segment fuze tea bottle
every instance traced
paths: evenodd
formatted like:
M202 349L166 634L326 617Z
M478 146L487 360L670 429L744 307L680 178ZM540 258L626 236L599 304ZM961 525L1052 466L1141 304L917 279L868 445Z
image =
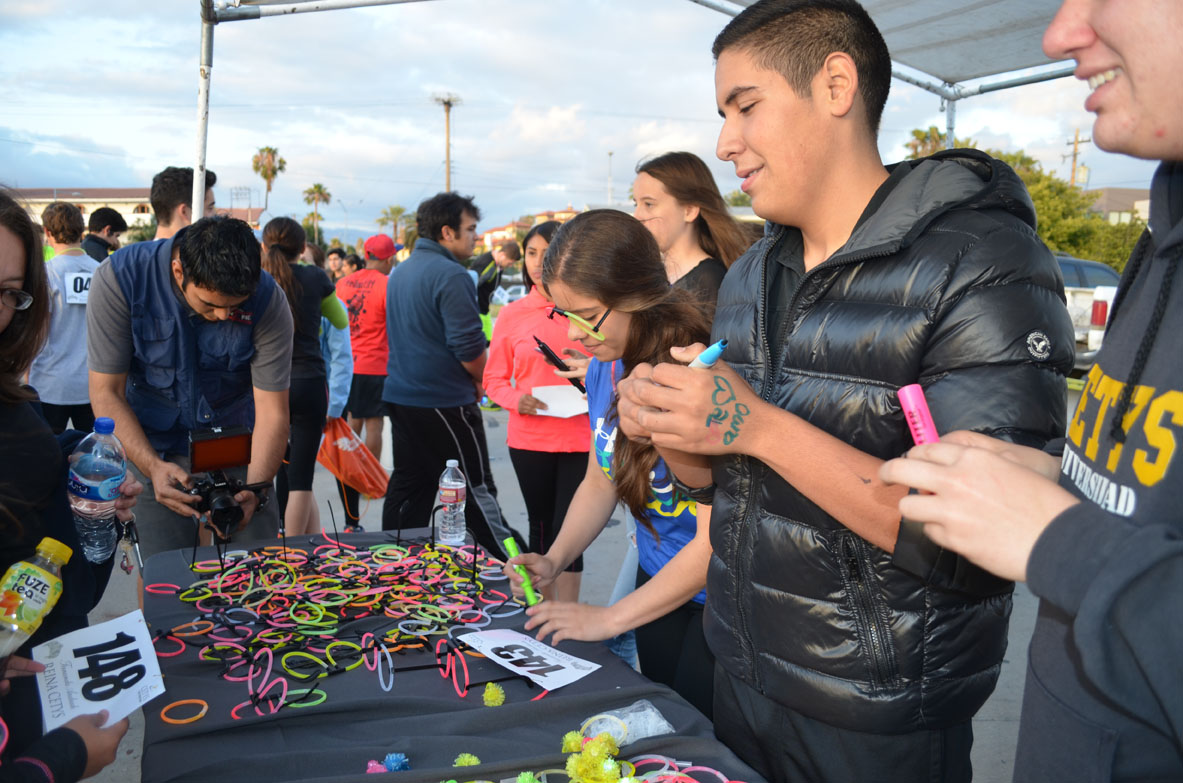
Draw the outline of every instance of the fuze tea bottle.
M0 659L9 656L25 642L40 626L44 618L55 606L62 592L61 567L72 557L72 549L56 540L45 536L36 547L36 553L32 558L12 564L0 582Z

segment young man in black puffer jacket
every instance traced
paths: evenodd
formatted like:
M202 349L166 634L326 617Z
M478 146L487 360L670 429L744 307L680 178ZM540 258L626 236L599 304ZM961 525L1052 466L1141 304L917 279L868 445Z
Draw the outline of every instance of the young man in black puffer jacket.
M912 444L895 392L912 382L924 386L938 430L971 429L1036 447L1064 433L1066 372L1072 367L1074 338L1056 262L1036 235L1034 209L1021 181L1007 166L978 151L958 150L885 168L879 157L875 137L892 76L887 48L869 16L852 0L764 0L738 15L715 40L716 96L724 121L716 153L734 164L756 213L770 222L765 237L731 267L720 291L712 338L730 340L722 361L709 371L672 365L638 369L622 386L621 423L632 434L651 434L657 446L717 455L705 632L716 658L715 732L770 781L969 781L972 717L993 690L1006 646L1012 586L931 543L916 526L901 521L897 503L907 489L883 484L877 469Z

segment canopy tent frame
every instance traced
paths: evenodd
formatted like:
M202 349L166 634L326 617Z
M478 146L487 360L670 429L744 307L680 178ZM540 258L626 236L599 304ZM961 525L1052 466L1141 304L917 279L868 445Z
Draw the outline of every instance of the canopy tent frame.
M199 0L201 21L196 146L192 198L193 220L203 217L204 205L210 90L212 80L214 27L219 23L293 14L430 1L426 0ZM969 97L1065 77L1072 74L1074 68L1067 66L970 86L945 80L932 81L908 74L893 61L893 77L940 97L942 110L946 113L946 147L952 147L955 140L956 113L957 103ZM699 5L733 17L739 14L753 0L689 0ZM993 76L1001 75L1008 71L997 71Z

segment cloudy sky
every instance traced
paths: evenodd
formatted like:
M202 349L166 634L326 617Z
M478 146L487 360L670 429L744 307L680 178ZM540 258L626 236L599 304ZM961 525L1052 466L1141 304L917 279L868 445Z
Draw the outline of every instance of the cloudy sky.
M217 172L219 205L262 206L264 186L249 164L259 146L275 146L288 163L270 197L270 214L301 217L309 211L300 193L312 183L324 183L334 199L323 211L326 230L376 232L374 218L388 204L409 209L444 187L444 112L432 97L451 92L462 101L452 112L453 188L475 196L484 213L483 230L535 211L593 204L625 199L638 159L672 149L691 150L710 163L723 193L739 187L731 167L714 159L719 120L715 111L710 43L729 17L686 0L436 0L221 24L215 30L208 166ZM197 0L0 0L0 181L16 187L146 187L153 173L167 165L193 165L199 24ZM958 107L958 134L992 148L1025 150L1064 175L1071 165L1061 160L1076 127L1087 138L1092 118L1081 109L1087 89L1072 78L963 100ZM900 159L911 128L945 124L937 97L896 81L884 117L879 147L885 160ZM1081 160L1091 168L1090 186L1146 187L1153 167L1085 146Z

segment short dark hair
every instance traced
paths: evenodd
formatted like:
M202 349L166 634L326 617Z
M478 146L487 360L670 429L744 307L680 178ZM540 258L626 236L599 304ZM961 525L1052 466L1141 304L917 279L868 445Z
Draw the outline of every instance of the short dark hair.
M328 250L326 256L330 256L337 255L344 259L348 255L346 250L341 247L333 247Z
M44 345L49 326L49 291L40 233L22 205L18 203L9 191L0 187L0 225L12 232L21 244L24 258L24 282L21 289L32 295L33 301L27 309L14 312L8 325L0 334L0 403L11 404L30 399L36 396L22 385L22 377Z
M66 244L74 244L81 240L85 227L81 211L76 205L66 202L57 201L50 204L43 210L41 217L43 225L56 242Z
M183 276L183 285L188 283L232 297L248 296L255 291L260 277L261 263L261 247L250 226L243 221L226 216L205 217L191 225L180 237L179 255Z
M159 225L169 225L174 211L177 207L191 202L193 183L193 168L169 167L154 176L150 193L150 202ZM212 189L216 183L217 178L214 172L207 169L205 176L205 190Z
M463 212L468 212L479 222L481 214L472 197L462 196L453 191L440 193L420 203L417 210L417 229L419 236L437 241L442 238L442 230L446 226L458 232Z
M126 232L128 228L126 221L118 211L109 207L102 207L93 211L88 221L87 230L92 233L98 233L109 227L116 233Z
M521 259L521 249L516 240L507 240L498 244L499 249L503 251L512 261L517 261Z
M780 73L799 97L806 98L811 95L811 83L831 53L842 52L850 56L856 65L859 87L872 136L877 136L881 117L890 89L892 65L887 45L871 17L861 5L853 0L760 0L747 8L726 25L713 42L712 53L716 60L727 49L741 49L750 54L758 66Z

